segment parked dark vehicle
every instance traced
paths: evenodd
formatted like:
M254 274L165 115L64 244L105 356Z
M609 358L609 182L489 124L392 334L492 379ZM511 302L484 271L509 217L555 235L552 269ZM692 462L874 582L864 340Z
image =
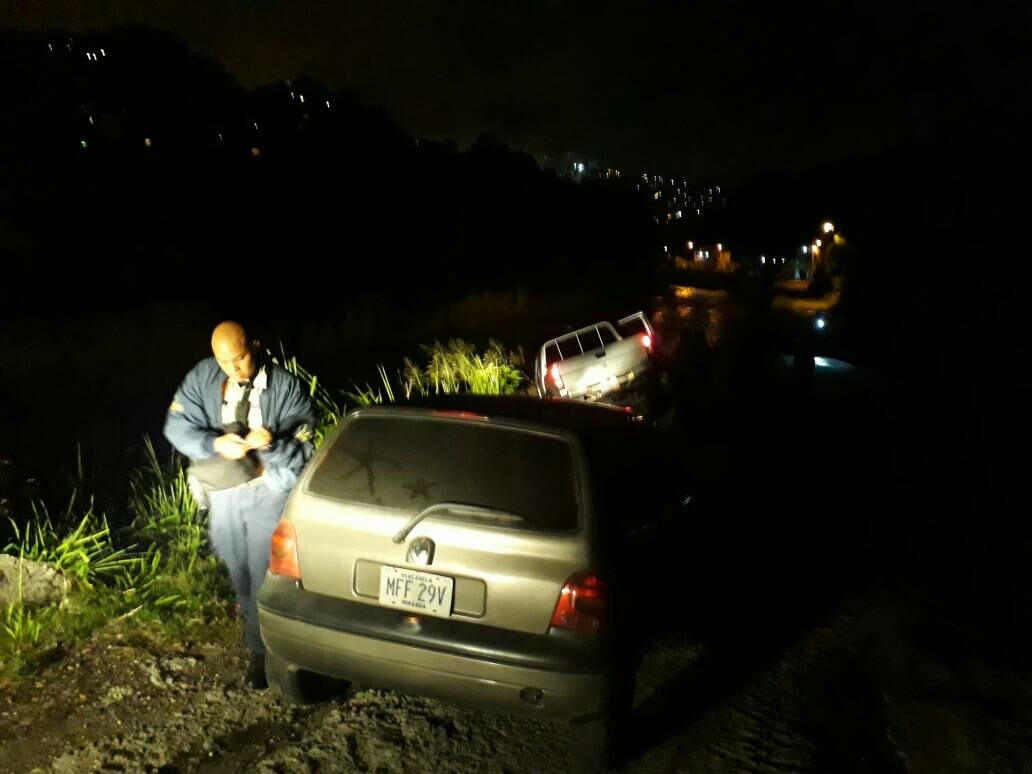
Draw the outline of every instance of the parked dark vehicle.
M275 538L270 569L258 599L270 681L287 698L306 702L328 677L382 686L481 708L544 719L569 721L574 757L591 768L604 765L613 754L616 724L630 711L635 663L653 627L655 603L669 604L678 567L670 535L690 521L686 484L662 469L669 458L658 430L641 424L627 409L571 401L455 396L430 403L363 408L352 412L322 446L294 491Z

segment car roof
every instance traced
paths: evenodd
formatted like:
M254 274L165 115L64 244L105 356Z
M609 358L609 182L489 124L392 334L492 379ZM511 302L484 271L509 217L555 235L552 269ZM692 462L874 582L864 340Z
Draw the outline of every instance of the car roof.
M375 407L375 413L393 413L397 409L436 411L465 412L493 419L532 423L574 432L616 429L633 426L635 418L630 410L626 408L566 399L544 399L527 396L491 396L467 394L456 394L430 397L417 397Z

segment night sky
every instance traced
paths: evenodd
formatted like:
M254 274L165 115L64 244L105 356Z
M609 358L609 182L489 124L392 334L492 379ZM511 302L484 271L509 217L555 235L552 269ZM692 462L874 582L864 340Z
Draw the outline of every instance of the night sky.
M108 0L21 0L0 17L0 25L26 29L96 30L122 24L143 24L171 30L199 53L215 56L245 86L256 86L306 73L334 88L351 88L370 104L383 106L414 136L456 140L462 147L484 131L552 166L573 156L598 163L730 183L750 173L769 168L803 169L829 161L863 157L885 148L968 130L986 118L1024 109L1025 74L1030 72L1029 11L1016 3L975 9L956 4L870 1L838 3L683 3L678 5L614 2L345 2Z

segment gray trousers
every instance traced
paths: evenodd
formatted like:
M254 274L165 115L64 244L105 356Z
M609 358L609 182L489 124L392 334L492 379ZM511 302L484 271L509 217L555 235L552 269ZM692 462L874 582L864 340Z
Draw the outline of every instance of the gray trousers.
M241 611L245 618L244 642L252 653L264 654L265 648L260 635L256 600L259 588L264 579L269 561L271 538L286 503L289 492L273 492L263 483L244 485L228 489L209 492L209 535L214 551L227 567Z

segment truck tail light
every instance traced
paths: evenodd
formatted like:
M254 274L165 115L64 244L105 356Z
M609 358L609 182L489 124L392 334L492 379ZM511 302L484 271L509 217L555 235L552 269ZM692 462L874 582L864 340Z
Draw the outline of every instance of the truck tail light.
M641 342L643 347L647 350L651 352L652 346L652 337L648 334L643 334L641 338Z
M551 626L560 628L584 631L597 631L605 619L608 606L608 594L606 583L597 575L584 569L570 577L563 586L552 617Z
M552 365L549 372L554 383L559 389L563 389L564 383L557 363Z
M269 572L279 575L295 580L302 580L298 560L296 531L291 523L281 520L274 531L271 541L271 549L269 565Z

